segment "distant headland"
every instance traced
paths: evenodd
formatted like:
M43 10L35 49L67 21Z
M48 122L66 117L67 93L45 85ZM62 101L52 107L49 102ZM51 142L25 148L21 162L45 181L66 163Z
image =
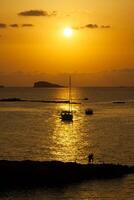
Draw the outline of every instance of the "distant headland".
M60 88L58 87L64 87L62 86L57 84L44 81L37 81L39 82L35 82L33 87L36 88L58 88L56 87Z
M4 85L0 85L0 88L4 88Z

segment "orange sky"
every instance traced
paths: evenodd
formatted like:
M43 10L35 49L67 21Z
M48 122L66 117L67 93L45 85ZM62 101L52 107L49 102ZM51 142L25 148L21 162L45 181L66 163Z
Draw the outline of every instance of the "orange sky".
M117 0L119 1L111 0L96 0L92 1L88 0L70 0L66 1L56 0L42 1L44 0L25 0L21 1L15 0L5 0L1 2L0 9L0 74L16 74L16 72L20 71L28 75L30 73L36 77L36 73L41 74L47 73L51 74L72 73L99 73L103 71L108 71L130 69L134 70L134 25L133 21L134 17L134 0ZM64 36L63 31L66 26L74 27L72 37L68 38ZM18 84L17 81L8 80L8 78L1 80L2 75L0 75L0 83L13 85ZM128 72L125 80L129 79ZM32 14L28 14L30 10L33 10ZM15 27L11 27L10 24L15 24ZM123 85L127 84L124 79ZM88 85L88 81L83 84ZM24 78L24 86L25 84L25 76ZM102 85L101 80L99 85ZM19 16L18 13L22 13Z

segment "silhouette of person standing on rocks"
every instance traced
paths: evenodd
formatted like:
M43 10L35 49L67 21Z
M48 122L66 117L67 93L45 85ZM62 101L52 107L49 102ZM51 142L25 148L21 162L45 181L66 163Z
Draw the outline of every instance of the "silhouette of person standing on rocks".
M93 153L89 153L88 158L88 162L89 164L93 164L94 156L94 154Z

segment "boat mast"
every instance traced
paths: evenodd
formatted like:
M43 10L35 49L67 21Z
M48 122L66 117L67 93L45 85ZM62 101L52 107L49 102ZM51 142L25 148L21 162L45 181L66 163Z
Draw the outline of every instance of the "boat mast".
M72 109L71 102L71 76L69 76L69 109L70 113Z

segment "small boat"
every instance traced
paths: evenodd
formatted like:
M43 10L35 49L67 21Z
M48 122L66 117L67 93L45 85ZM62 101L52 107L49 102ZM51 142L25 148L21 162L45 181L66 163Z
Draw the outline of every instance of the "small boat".
M69 104L69 110L63 110L61 113L61 120L64 121L72 122L73 120L72 104L71 99L71 76L69 76L69 102L68 100Z
M84 100L88 100L87 96L86 98L85 96Z
M93 114L93 110L91 108L87 108L85 111L85 114L88 115L92 115Z
M73 115L72 111L62 111L61 113L61 117L62 121L73 121Z

